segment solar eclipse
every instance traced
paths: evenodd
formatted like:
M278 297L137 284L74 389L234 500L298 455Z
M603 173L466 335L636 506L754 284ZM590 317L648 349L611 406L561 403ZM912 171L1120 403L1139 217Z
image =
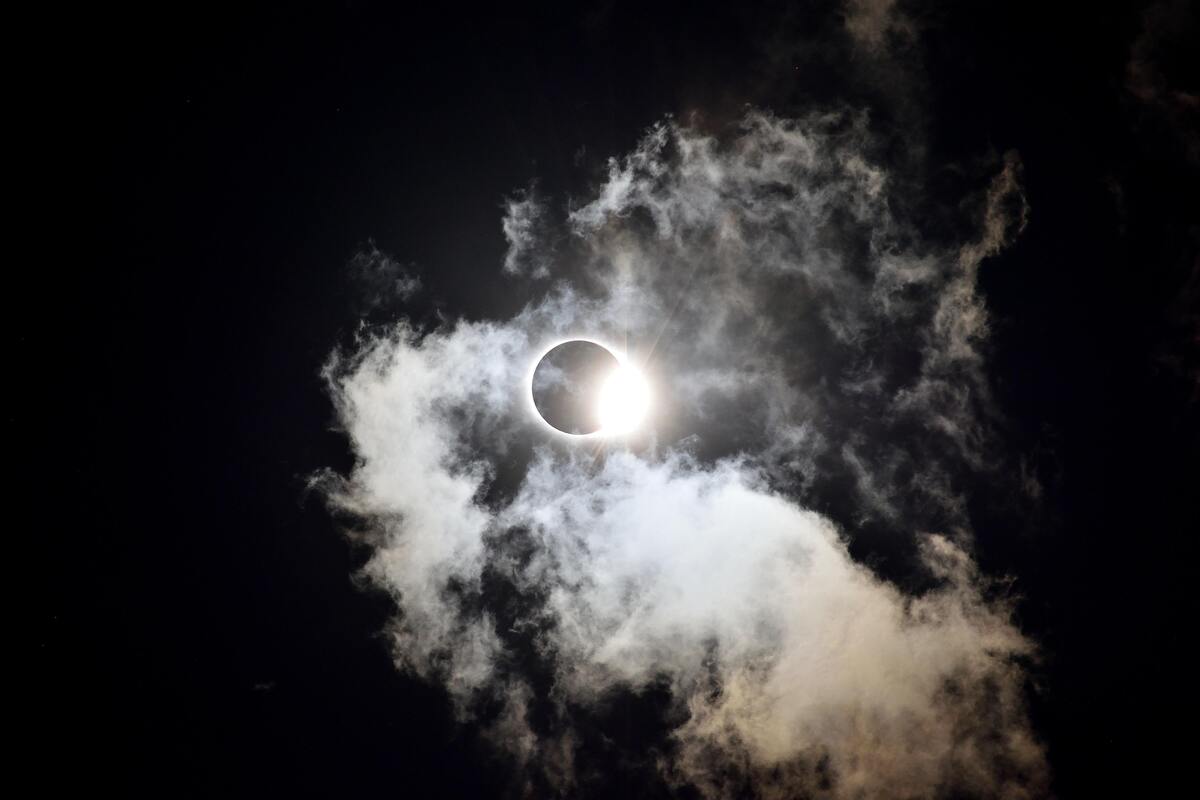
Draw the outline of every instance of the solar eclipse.
M577 437L622 435L636 430L646 416L650 402L649 387L638 369L597 341L574 339L557 344L544 353L537 363L530 379L530 391L534 409L544 422L559 432Z

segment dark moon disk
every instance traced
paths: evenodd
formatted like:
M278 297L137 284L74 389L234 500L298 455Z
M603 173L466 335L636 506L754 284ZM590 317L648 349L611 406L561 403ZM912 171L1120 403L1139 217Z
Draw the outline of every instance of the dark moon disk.
M572 340L556 346L546 353L536 367L532 381L532 395L536 409L547 423L565 433L580 435L593 433L601 428L598 403L602 382L620 366L618 359L606 348L590 341Z

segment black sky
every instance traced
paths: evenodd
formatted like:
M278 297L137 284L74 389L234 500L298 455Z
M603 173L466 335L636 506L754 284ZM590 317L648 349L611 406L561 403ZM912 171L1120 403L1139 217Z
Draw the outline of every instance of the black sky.
M17 612L32 623L21 653L35 673L28 741L43 794L112 787L118 796L310 796L493 797L505 789L506 769L469 727L455 727L442 692L396 672L380 634L392 606L350 577L364 559L304 487L312 471L351 460L317 372L333 347L351 336L361 317L385 323L397 309L371 304L345 265L368 242L408 265L426 287L413 316L507 317L528 301L527 286L503 276L502 201L534 180L547 195L578 196L657 119L694 114L716 129L751 104L791 115L831 105L868 108L893 158L918 145L936 165L933 198L953 204L978 163L1015 149L1021 155L1030 222L1016 244L985 264L980 281L994 320L988 372L1007 421L1003 435L1043 486L1034 513L980 507L978 557L985 572L1015 578L1019 626L1044 648L1029 691L1035 729L1046 743L1059 797L1160 796L1187 773L1196 748L1194 660L1200 376L1200 157L1195 22L1183 4L901 4L918 31L897 45L906 73L854 56L837 2L739 8L691 3L408 8L380 3L320 3L278 9L210 5L62 11L28 23L30 55L15 72L14 107L29 140L14 152L30 223L12 234L30 250L12 265L9 323L18 379L8 420L18 478L11 484L19 521L8 534L33 546L9 568L36 585ZM634 748L661 727L653 692L613 711L602 727ZM646 792L614 766L610 795ZM1130 79L1135 56L1153 64L1153 80Z

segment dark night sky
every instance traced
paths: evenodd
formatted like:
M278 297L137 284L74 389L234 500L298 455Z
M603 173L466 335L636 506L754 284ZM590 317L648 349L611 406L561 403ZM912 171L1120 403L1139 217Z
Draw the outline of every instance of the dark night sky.
M371 306L345 265L369 241L411 267L429 290L410 316L507 317L529 300L528 287L502 276L501 202L533 179L546 194L579 195L658 118L697 112L713 127L736 117L747 102L785 114L837 104L867 107L893 154L912 145L901 131L919 118L929 161L951 164L1016 150L1023 161L1030 224L1014 245L986 263L980 281L994 320L988 372L1006 417L1004 438L1032 458L1044 495L1031 515L980 507L977 556L984 571L1016 579L1018 625L1044 649L1029 690L1034 729L1045 742L1059 797L1159 796L1189 772L1196 745L1194 643L1200 379L1200 164L1194 22L1169 3L1152 42L1159 90L1147 100L1130 87L1129 64L1152 4L909 4L921 30L905 52L917 76L906 82L847 68L839 3L767 4L753 11L694 3L423 9L365 2L269 9L189 3L174 8L66 11L30 25L47 44L19 75L15 104L32 135L22 150L36 224L14 233L32 245L9 296L9 339L24 381L8 419L19 470L13 504L34 509L9 535L33 543L32 555L9 566L37 582L24 654L36 676L29 745L46 796L84 787L125 796L499 796L507 769L469 727L455 726L442 691L395 671L380 632L391 613L389 600L351 580L367 555L340 535L323 503L305 492L307 475L352 460L317 372L333 347L351 337L360 318L386 322L395 310ZM632 748L660 726L653 695L612 709L606 728ZM931 191L948 203L963 189L953 169ZM610 796L649 791L614 768Z

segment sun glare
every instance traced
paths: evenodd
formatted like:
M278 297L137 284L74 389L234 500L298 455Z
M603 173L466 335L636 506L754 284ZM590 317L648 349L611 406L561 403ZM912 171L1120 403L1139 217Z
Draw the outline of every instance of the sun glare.
M617 368L604 383L600 391L598 408L601 425L600 435L617 435L631 432L637 428L644 418L649 408L650 398L649 388L645 380L637 370L627 364Z

